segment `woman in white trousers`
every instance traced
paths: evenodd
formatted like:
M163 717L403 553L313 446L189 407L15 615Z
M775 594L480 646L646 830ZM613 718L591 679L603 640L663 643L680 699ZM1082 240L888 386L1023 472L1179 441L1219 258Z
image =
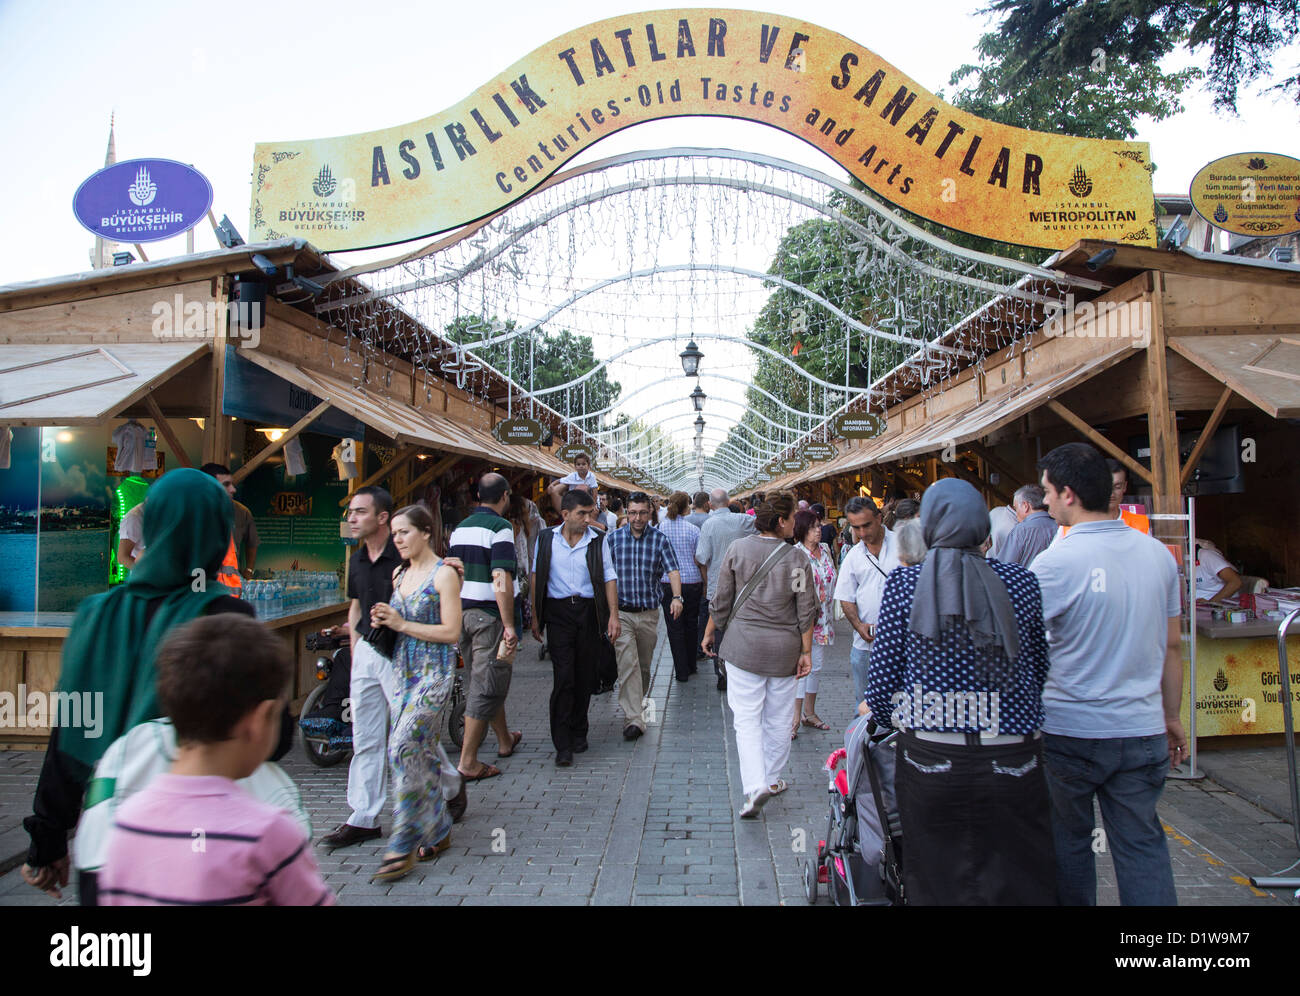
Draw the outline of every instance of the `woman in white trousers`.
M810 672L812 633L818 610L815 582L807 556L785 541L794 534L794 502L789 496L777 495L762 502L756 512L757 535L735 539L724 556L703 642L704 650L712 652L717 630L724 631L718 653L726 663L728 703L732 711L745 801L740 817L753 819L767 800L788 788L780 775L789 759L796 681Z

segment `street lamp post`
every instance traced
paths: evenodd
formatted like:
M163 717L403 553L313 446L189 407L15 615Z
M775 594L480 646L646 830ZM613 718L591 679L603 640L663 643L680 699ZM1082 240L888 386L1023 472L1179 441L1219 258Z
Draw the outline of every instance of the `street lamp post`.
M689 397L693 404L695 411L702 412L707 395L702 390L698 382Z
M695 342L691 340L685 350L679 354L685 375L689 377L698 375L699 364L704 355Z

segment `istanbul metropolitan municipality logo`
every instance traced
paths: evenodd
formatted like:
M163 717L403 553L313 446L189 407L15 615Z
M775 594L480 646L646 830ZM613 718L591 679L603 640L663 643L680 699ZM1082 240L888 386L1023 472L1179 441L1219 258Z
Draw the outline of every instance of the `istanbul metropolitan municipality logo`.
M316 195L320 197L327 197L333 193L337 187L337 182L332 176L329 165L325 163L312 184L312 188Z
M146 168L141 165L133 182L128 188L128 195L132 203L139 207L143 207L152 203L156 196L158 189Z
M1077 165L1068 186L1071 193L1078 197L1086 197L1093 191L1093 184L1091 180L1083 169L1081 165Z
M1229 682L1227 677L1223 669L1219 668L1213 682L1214 689L1219 692L1223 692L1227 690Z

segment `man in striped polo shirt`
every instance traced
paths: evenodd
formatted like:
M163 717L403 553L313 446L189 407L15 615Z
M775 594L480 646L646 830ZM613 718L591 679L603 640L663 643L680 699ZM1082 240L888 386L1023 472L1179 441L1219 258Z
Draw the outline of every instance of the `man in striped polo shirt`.
M514 579L517 570L513 529L503 515L509 505L509 484L501 474L487 473L478 481L479 506L451 533L449 554L464 561L465 571L461 594L463 625L459 651L470 670L466 704L464 740L458 769L467 782L500 775L500 769L477 758L490 723L498 738L498 758L512 754L521 737L508 729L504 704L511 680L513 652L519 642L515 622ZM504 639L511 661L500 660L497 652Z

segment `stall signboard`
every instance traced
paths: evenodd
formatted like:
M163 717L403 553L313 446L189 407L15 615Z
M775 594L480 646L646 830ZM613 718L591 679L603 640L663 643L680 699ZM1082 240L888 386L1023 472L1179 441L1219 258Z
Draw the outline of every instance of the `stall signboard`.
M514 445L535 445L540 443L546 434L546 427L536 420L524 418L509 418L500 422L494 427L493 432L496 438L503 443Z
M73 198L74 214L81 225L100 238L123 243L145 243L167 239L183 233L205 218L213 201L213 188L205 176L190 166L167 159L135 159L116 163L93 174L80 185Z
M1239 235L1276 236L1300 232L1300 159L1272 153L1250 152L1223 157L1206 165L1192 178L1190 197L1193 208L1214 227Z
M803 471L808 469L810 465L808 461L799 457L783 459L780 463L780 469L786 473L791 473Z
M484 81L461 101L424 119L374 131L328 138L258 143L254 149L251 241L302 237L323 250L352 250L402 242L453 229L492 215L533 192L571 160L608 136L643 123L680 116L717 116L759 122L793 135L828 155L882 199L931 221L988 239L1058 249L1085 238L1153 246L1157 237L1148 143L1081 138L1008 126L958 109L860 43L797 17L728 9L670 9L617 16L563 33Z
M631 468L625 467L617 467L612 472L613 477L620 480L633 481L635 473Z
M802 448L801 455L805 460L818 463L828 461L838 455L838 449L831 443L809 443Z
M887 420L884 415L872 413L841 413L832 422L832 432L837 436L847 439L869 439L881 435L887 427Z
M595 459L594 465L595 469L602 471L612 471L617 465L616 459L606 456L601 456Z
M558 448L555 452L556 457L564 462L571 463L579 456L585 456L590 460L592 455L589 448L580 444L567 444Z

